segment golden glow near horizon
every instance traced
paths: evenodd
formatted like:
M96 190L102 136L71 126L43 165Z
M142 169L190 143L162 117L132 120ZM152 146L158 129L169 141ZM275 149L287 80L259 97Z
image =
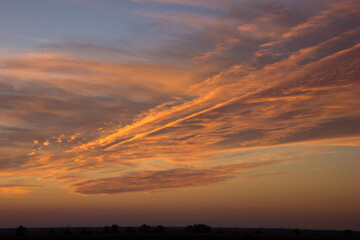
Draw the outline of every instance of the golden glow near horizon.
M203 222L220 226L275 227L338 228L360 229L360 207L359 175L360 115L359 85L360 67L360 2L356 0L336 1L246 1L128 0L116 3L109 1L53 1L37 0L35 6L20 0L18 5L6 0L3 7L11 13L24 7L20 21L33 16L35 24L23 26L9 14L0 17L1 22L7 20L9 26L1 25L0 36L3 40L0 46L0 210L6 218L0 220L0 228L24 223L31 226L92 225L107 224L111 221L125 225L147 223L152 224L179 225ZM54 14L55 10L69 15L69 20L59 21L62 17ZM44 16L38 16L39 5L46 9ZM67 217L71 212L77 217Z

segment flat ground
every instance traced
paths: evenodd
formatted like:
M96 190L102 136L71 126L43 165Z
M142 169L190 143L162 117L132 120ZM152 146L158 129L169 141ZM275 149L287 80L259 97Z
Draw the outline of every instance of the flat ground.
M126 233L125 229L120 229L118 233L104 233L101 228L72 228L66 229L62 228L46 229L48 228L30 229L32 228L26 230L25 235L20 236L15 233L15 229L4 229L0 230L0 240L15 239L21 239L25 240L36 239L54 239L73 240L71 239L110 240L116 239L123 240L158 239L163 240L178 240L182 239L186 240L190 239L209 240L233 240L237 239L252 240L302 240L309 239L317 240L354 239L360 239L360 232L356 232L332 231L299 230L279 229L232 229L228 228L220 229L213 229L211 233L184 233L182 228L171 228L162 233L140 233L136 232L132 233Z

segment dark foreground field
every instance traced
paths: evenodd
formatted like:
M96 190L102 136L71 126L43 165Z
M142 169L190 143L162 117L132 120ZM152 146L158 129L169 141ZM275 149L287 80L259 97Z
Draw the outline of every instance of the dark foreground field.
M106 232L101 228L55 228L51 229L47 228L31 228L21 232L15 230L17 229L0 229L0 240L13 239L55 239L70 240L74 239L105 240L114 240L112 239L127 240L154 239L167 240L188 239L211 240L218 240L216 239L227 240L239 239L254 240L258 239L261 240L280 240L295 239L293 240L318 239L360 239L360 232L346 231L328 231L306 230L272 229L243 229L221 228L213 228L211 232L205 233L184 232L184 228L167 228L160 232L154 233L156 232L141 233L134 229L134 232L130 232L125 228L121 228L117 229L117 232Z

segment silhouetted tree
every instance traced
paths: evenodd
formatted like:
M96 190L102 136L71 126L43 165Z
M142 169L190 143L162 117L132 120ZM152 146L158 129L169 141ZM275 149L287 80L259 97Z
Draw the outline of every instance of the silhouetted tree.
M103 233L109 233L110 231L110 227L109 226L105 226L103 229Z
M139 232L142 233L150 233L151 231L151 227L148 225L144 224L139 227Z
M116 233L119 232L119 226L115 224L111 226L111 231L112 233Z
M203 224L195 224L194 227L194 232L199 233L207 233L211 232L211 227L207 225Z
M23 226L21 225L15 229L15 233L19 236L23 236L26 235L27 229Z
M190 225L185 228L185 232L202 233L210 233L211 231L211 227L207 225L203 224L196 224L192 226Z
M188 225L185 229L184 231L188 233L190 233L194 232L194 227L192 225Z
M162 233L166 231L165 227L161 225L159 225L155 227L153 231L155 233Z

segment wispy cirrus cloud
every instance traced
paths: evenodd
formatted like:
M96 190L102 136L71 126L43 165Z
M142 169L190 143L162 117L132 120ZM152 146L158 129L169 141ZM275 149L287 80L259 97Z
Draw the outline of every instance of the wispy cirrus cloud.
M0 32L0 36L8 38L16 39L20 39L30 41L41 43L50 43L51 41L49 39L41 38L30 37L15 35L2 32Z
M148 191L161 190L166 190L200 186L204 186L228 180L236 176L239 172L247 169L260 167L277 163L278 164L280 162L270 161L265 162L249 163L244 163L218 166L206 169L190 169L182 168L160 171L147 171L131 173L125 176L92 180L85 181L74 184L72 186L75 192L82 194L114 194L128 192Z
M32 190L40 187L42 186L36 185L17 184L1 184L0 187L0 195L3 197L9 197L27 194L28 193L32 191Z
M198 1L184 0L132 0L133 2L144 3L156 3L169 4L186 5L198 7L203 7L207 8L212 7L220 7L229 2L232 2L227 0L226 1L208 0L207 1L203 0Z
M353 8L354 1L333 1L329 4L312 2L314 10L306 14L293 16L298 6L295 2L286 4L276 1L275 5L244 2L249 11L243 18L237 5L225 16L214 16L214 24L198 24L198 28L178 37L173 43L158 49L135 51L123 48L98 46L93 44L48 44L43 46L47 51L31 53L26 55L4 56L0 57L0 108L1 151L6 154L0 155L0 168L9 171L16 171L68 185L74 192L84 194L110 194L126 192L162 190L209 185L229 180L248 168L260 168L270 164L279 165L280 161L257 161L243 164L244 159L231 159L232 164L224 165L227 153L314 141L333 141L346 139L352 143L359 138L360 103L357 97L360 87L359 83L360 29L354 23L359 17L357 8ZM108 55L110 51L122 56L117 61L100 58ZM185 18L180 11L174 21L181 21ZM186 1L165 1L169 3L192 4ZM146 61L138 56L146 55ZM316 32L327 32L320 36Z

